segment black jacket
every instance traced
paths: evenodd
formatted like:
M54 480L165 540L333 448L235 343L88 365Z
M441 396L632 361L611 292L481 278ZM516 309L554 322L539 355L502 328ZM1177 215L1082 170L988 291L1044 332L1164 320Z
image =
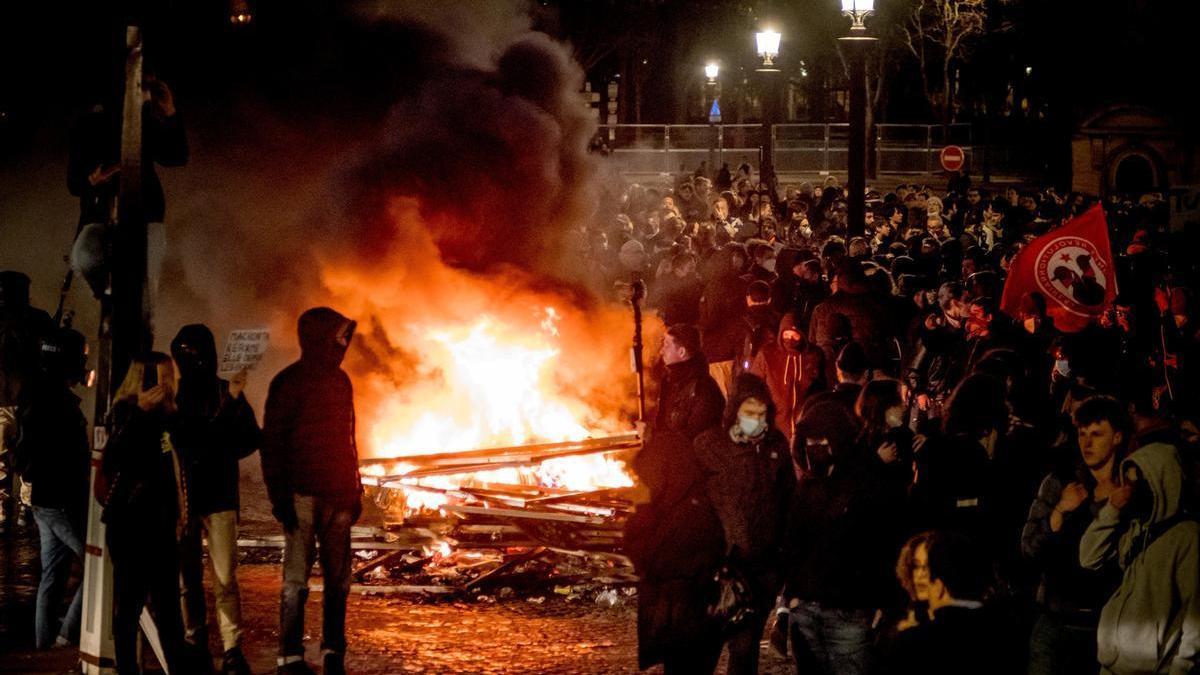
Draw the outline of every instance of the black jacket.
M893 644L886 658L882 660L884 673L899 675L918 673L933 675L946 675L966 673L978 673L982 675L1005 675L1016 672L1023 672L1024 663L1016 663L1022 650L1011 648L1012 643L999 636L1011 633L1000 617L988 608L972 609L950 606L935 611L933 621L901 632Z
M191 490L190 501L193 515L201 516L239 508L239 460L248 456L258 449L261 441L261 432L253 411L243 395L233 398L228 394L228 382L215 378L211 384L213 390L212 404L189 406L181 399L175 444L187 464Z
M669 433L680 433L689 447L697 435L720 421L725 402L717 382L710 376L704 356L696 356L686 361L668 366L666 379L661 388L653 426L651 432L652 436Z
M111 527L126 528L167 528L158 531L174 531L180 516L180 489L186 494L186 474L181 476L183 485L178 482L171 453L164 451L165 444L172 436L174 420L162 410L142 411L134 401L118 401L110 412L109 423L110 436L104 451L101 467L110 488L102 520Z
M66 510L77 523L82 523L85 516L89 491L90 451L87 433L87 421L80 409L80 399L64 386L37 387L19 413L19 431L14 450L14 468L28 482L32 484L32 502L35 506Z
M289 504L293 494L316 496L339 502L350 508L358 502L362 489L359 477L352 383L340 366L346 348L336 344L336 336L350 321L331 310L300 333L301 359L280 372L271 382L265 408L261 457L264 478L272 505Z
M838 461L829 476L808 473L799 482L792 498L784 549L785 594L789 597L819 603L824 607L844 609L873 609L885 607L891 600L894 588L894 558L903 539L904 490L884 475L882 466L856 448L855 455Z
M753 380L761 384L761 391L738 390L729 400L721 424L701 434L694 443L697 458L706 477L709 496L721 521L730 558L744 564L751 570L763 569L774 572L778 562L785 522L784 515L795 484L795 475L787 441L781 432L771 427L758 441L743 443L735 442L729 433L737 419L737 412L743 402L752 395L766 401L770 400L765 384L757 377L743 376L739 381ZM767 419L773 419L774 410L772 405Z
M113 165L120 163L121 136L120 113L113 114L102 111L90 113L82 118L71 134L67 172L68 190L81 199L80 224L108 222L109 218L109 205L119 189L119 176L97 186L90 185L88 177L96 167ZM165 166L181 166L187 163L189 152L182 119L178 114L165 119L153 112L149 102L143 107L142 173L142 193L144 213L148 222L162 222L165 214L165 201L162 187L154 168L155 163Z
M0 406L15 406L20 403L23 384L36 379L39 360L40 341L55 328L53 320L45 311L24 305L0 308Z

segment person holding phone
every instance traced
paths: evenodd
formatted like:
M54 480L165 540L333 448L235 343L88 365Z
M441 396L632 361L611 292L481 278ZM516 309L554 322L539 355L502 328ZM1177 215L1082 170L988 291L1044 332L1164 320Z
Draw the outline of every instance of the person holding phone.
M167 354L152 352L133 360L116 394L108 422L110 437L100 466L108 488L101 520L107 525L106 539L113 566L115 668L119 675L139 672L138 626L143 607L149 602L170 673L184 672L183 633L180 605L178 545L187 523L187 479L173 440L176 425L175 366Z

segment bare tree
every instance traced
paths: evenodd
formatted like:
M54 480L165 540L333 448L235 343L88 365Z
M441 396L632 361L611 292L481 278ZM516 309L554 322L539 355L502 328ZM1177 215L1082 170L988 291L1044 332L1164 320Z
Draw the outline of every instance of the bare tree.
M988 14L987 0L913 0L907 19L901 26L903 43L917 60L924 92L934 113L943 124L954 122L956 93L953 78L955 64L964 62L969 56L973 40L984 33ZM931 71L936 71L937 81Z

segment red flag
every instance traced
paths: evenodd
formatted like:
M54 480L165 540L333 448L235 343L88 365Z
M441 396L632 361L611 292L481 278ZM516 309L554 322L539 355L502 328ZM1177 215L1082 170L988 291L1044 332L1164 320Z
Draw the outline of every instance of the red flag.
M1117 285L1107 226L1102 207L1097 206L1031 242L1021 250L1011 263L1001 302L1002 310L1016 318L1023 296L1027 293L1040 293L1046 300L1047 310L1059 330L1067 332L1079 331L1103 314L1112 304L1117 294Z

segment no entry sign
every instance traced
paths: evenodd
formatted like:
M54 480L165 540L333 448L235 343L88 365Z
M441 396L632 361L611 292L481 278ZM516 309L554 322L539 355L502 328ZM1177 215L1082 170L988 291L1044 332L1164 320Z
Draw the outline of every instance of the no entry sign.
M940 161L943 169L948 172L953 172L961 170L965 163L965 152L961 147L954 145L950 145L943 148L940 153Z

